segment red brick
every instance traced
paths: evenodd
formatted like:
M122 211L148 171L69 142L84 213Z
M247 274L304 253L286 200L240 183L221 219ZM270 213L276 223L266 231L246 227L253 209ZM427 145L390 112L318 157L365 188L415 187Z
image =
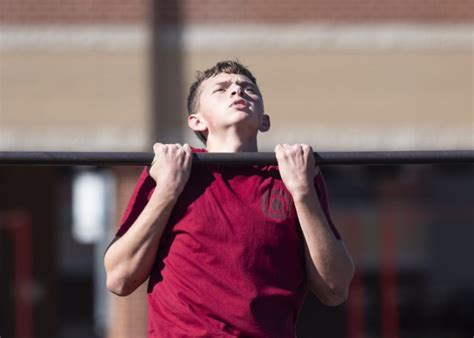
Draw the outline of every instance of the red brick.
M170 24L181 23L270 23L323 22L355 23L360 22L423 22L430 23L453 22L473 22L473 1L461 0L426 0L422 1L402 0L344 0L340 1L318 0L313 1L305 0L285 1L269 0L255 1L243 0L239 2L225 2L213 0L160 0L155 7L161 22ZM150 14L149 1L141 0L81 0L0 0L0 22L7 23L142 23L147 21Z

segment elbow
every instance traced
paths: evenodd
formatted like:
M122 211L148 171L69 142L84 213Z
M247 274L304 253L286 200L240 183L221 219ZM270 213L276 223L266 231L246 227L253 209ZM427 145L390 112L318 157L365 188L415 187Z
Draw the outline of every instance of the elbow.
M349 293L347 288L340 290L336 290L332 291L331 289L331 294L327 297L326 302L324 302L325 305L334 307L342 304L346 302L348 298Z
M323 304L329 306L337 306L342 304L346 302L349 296L349 290L351 281L353 276L354 270L352 264L352 268L350 274L346 280L347 281L340 281L340 283L336 283L328 287L325 291L323 295L320 299Z
M129 287L123 278L118 278L108 275L106 280L106 284L107 290L114 294L118 296L123 297L130 295L134 290L133 288Z
M342 304L346 302L349 296L349 289L353 274L353 269L351 269L349 274L348 274L347 278L342 278L336 282L330 283L321 283L321 281L315 282L310 282L310 286L311 290L324 305L329 306L337 306Z
M324 305L333 307L336 306L340 305L346 302L347 301L349 292L348 293L348 288L331 288L331 289L327 291L324 295L319 295L319 299Z
M348 298L349 294L349 287L350 283L347 283L339 281L338 283L310 283L310 289L315 296L319 299L322 304L332 307L340 305L346 302Z
M104 266L106 274L106 287L108 291L118 296L124 297L130 295L134 291L131 287L127 277L127 272L122 269L124 268L117 267L112 265L106 256L104 259Z

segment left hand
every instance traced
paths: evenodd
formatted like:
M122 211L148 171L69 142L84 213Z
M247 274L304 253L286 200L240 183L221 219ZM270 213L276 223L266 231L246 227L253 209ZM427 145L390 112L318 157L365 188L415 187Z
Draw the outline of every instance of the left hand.
M281 177L286 187L293 197L298 196L303 196L311 192L314 188L313 182L318 170L316 166L315 160L311 146L304 144L295 144L291 145L287 144L279 144L275 146L275 151Z

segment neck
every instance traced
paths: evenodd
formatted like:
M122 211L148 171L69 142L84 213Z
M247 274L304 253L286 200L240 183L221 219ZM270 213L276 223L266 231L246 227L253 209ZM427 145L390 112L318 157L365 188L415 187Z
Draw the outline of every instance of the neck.
M236 133L225 133L227 134L217 135L209 134L207 139L206 148L208 152L258 152L257 142L257 138L255 134L249 137L245 137Z

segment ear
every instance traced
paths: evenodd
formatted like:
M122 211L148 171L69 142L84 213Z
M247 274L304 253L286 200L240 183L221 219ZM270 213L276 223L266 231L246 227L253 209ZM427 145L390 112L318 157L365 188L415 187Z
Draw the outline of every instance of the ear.
M187 119L188 125L193 131L199 131L204 132L202 131L207 131L207 125L206 123L200 114L190 114Z
M269 130L271 125L270 120L270 119L269 115L265 114L263 114L261 123L259 129L261 132L265 132Z

